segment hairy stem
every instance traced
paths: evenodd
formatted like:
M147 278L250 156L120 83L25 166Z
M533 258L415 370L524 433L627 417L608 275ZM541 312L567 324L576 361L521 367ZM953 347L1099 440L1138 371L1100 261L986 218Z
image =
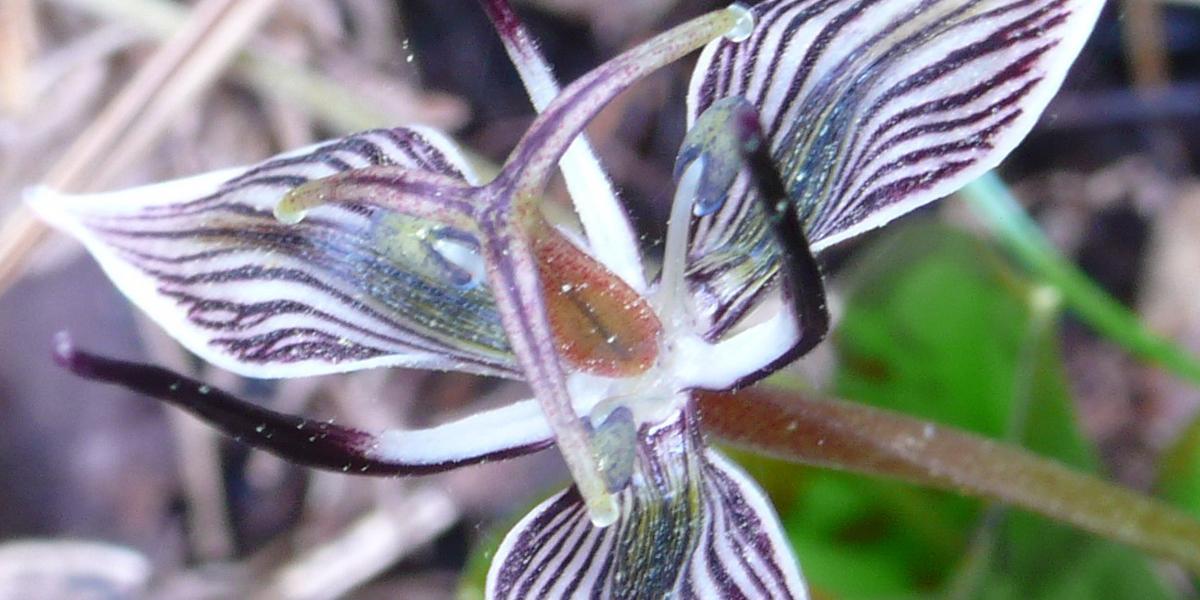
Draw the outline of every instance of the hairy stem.
M602 65L572 84L548 105L510 155L500 175L477 193L474 215L481 235L481 250L488 267L489 282L513 350L555 435L556 441L588 509L592 523L601 528L614 522L619 515L615 498L607 486L589 428L574 410L547 311L537 260L531 246L544 222L537 214L537 202L553 169L586 125L608 101L644 76L700 47L745 21L748 11L738 6L698 17L652 39Z
M700 393L702 421L708 431L746 449L787 460L889 477L1001 502L1049 517L1114 540L1120 541L1175 561L1200 575L1200 521L1153 499L1072 470L1060 464L1006 444L884 410L846 402L754 389L734 394Z
M580 78L564 90L535 121L514 150L494 185L509 186L534 196L544 187L551 171L577 136L604 106L628 87L656 70L677 60L717 38L730 32L749 17L748 9L735 5L693 19L653 38L622 54Z
M453 178L396 166L373 166L350 170L330 176L310 181L289 191L277 204L274 211L276 218L285 223L296 223L303 219L307 211L325 204L348 203L367 203L416 218L432 220L448 225L469 230L473 229L472 206L469 196L475 189Z
M513 350L552 430L559 450L586 505L593 524L601 528L612 524L619 516L616 500L608 488L598 456L594 450L590 431L574 409L547 312L537 265L530 241L510 215L501 212L479 224L482 232L481 252L488 267L489 281L499 313ZM516 201L525 206L529 201Z
M598 260L637 291L644 291L646 284L635 235L609 179L587 139L582 135L570 144L559 164L575 207L594 254ZM560 92L560 88L547 61L540 52L532 37L512 8L508 0L479 0L503 43L506 51L521 79L535 109L542 113Z

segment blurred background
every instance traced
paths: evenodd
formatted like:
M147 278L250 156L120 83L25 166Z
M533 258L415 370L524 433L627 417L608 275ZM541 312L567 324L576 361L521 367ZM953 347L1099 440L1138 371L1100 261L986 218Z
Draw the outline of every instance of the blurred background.
M170 366L282 410L372 428L428 425L469 408L512 401L524 393L520 385L464 375L395 370L289 382L248 381L200 364L132 310L75 242L39 231L20 206L21 189L41 181L78 191L111 189L260 160L278 151L371 127L417 123L443 128L482 157L500 162L531 121L533 111L488 22L474 0L0 0L0 417L0 598L478 598L489 553L508 524L567 480L554 452L411 480L375 480L302 470L218 436L188 417L122 390L73 378L54 366L48 353L54 332L69 329L84 349ZM832 339L789 375L831 395L890 408L1017 443L1200 513L1200 429L1192 425L1200 399L1198 387L1139 361L1058 306L1055 292L1023 272L986 233L987 224L954 198L825 254L837 319ZM1148 326L1193 352L1200 352L1200 6L1195 0L1112 0L1064 89L1001 173L1053 243ZM910 486L739 456L773 498L817 597L832 599L951 598L1197 598L1195 582L1177 567L1023 513ZM684 129L684 95L694 56L651 77L617 100L589 130L649 246L662 238L671 191L671 166ZM719 5L697 0L524 0L516 5L565 82L665 27Z

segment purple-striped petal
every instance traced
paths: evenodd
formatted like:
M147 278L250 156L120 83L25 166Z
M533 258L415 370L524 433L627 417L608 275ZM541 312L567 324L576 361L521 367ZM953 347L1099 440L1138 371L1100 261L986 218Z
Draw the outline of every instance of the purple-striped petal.
M1027 134L1063 80L1102 8L1101 0L768 0L752 8L758 24L750 38L741 44L719 39L705 49L691 83L688 112L692 121L720 98L743 96L757 107L794 207L803 221L814 252L884 223L951 192L996 165ZM691 247L690 278L711 324L710 335L720 334L738 321L776 278L779 257L749 183L743 176L734 184L723 203L698 219Z
M278 377L322 374L385 365L462 370L508 376L518 375L492 296L483 278L477 239L460 228L389 211L386 198L365 194L361 200L315 206L300 223L283 223L273 215L286 193L312 180L348 172L349 180L324 179L349 194L358 180L380 171L394 190L404 186L414 203L429 204L421 214L462 209L470 199L454 195L476 181L454 146L438 133L421 129L400 128L365 132L276 157L254 167L230 170L108 194L69 197L41 189L28 202L48 220L83 241L117 286L134 302L188 348L210 362L247 376Z
M520 521L503 541L489 571L487 597L492 600L594 598L722 598L801 599L808 597L798 567L773 511L761 491L746 475L717 453L704 448L694 416L686 410L667 423L640 431L632 479L619 497L622 513L617 523L605 528L594 528L574 487L549 499Z
M377 434L336 424L272 411L164 368L112 359L77 350L64 332L56 339L55 360L80 377L116 384L186 410L232 438L295 463L316 468L366 475L418 475L439 472L467 465L513 457L541 450L553 444L552 435L535 402L527 400L423 430L386 430Z
M692 346L678 345L687 354L696 349L715 358L706 360L691 355L684 361L700 365L699 379L682 372L684 385L712 389L729 389L753 383L802 356L823 340L830 326L823 277L798 213L790 209L785 183L769 150L756 108L742 97L729 97L714 103L693 125L686 137L677 161L676 171L701 174L691 185L687 177L680 178L669 233L661 287L687 287L685 277L678 275L683 271L686 242L675 220L690 225L692 215L705 215L718 208L730 186L743 170L749 176L774 249L778 250L785 307L775 311L771 317L736 334ZM727 356L739 356L739 361L728 361ZM714 369L712 364L721 364L724 368ZM678 277L678 283L667 282Z

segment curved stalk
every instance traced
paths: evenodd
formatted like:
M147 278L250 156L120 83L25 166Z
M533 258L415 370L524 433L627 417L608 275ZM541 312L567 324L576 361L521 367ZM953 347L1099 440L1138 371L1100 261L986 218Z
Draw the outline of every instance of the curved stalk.
M852 403L755 389L733 394L703 393L699 395L703 426L711 433L751 451L791 461L901 479L913 483L997 501L1034 512L1175 561L1200 575L1200 521L1156 500L1075 471L1016 447L885 410Z
M745 24L749 11L737 5L690 20L628 51L577 80L548 105L511 154L498 177L479 191L474 213L481 235L481 251L488 265L489 281L510 343L556 437L556 441L585 502L593 524L601 528L614 522L619 515L615 499L608 485L589 429L573 408L550 324L532 244L543 222L537 215L536 201L566 150L600 109L622 91L645 76Z
M679 178L673 199L664 249L662 270L655 300L661 315L666 318L668 327L676 334L691 328L691 312L685 271L688 236L692 210L705 166L705 158L699 158L687 167Z
M752 17L748 9L736 4L725 9L714 11L677 26L620 55L577 80L563 91L534 122L509 157L504 169L492 185L507 186L529 195L536 195L545 185L552 170L575 139L603 107L617 95L642 78L700 48L718 37L739 32Z
M600 262L640 293L647 287L635 235L612 184L586 137L581 134L568 148L559 165L593 253ZM533 106L538 112L542 112L560 92L560 88L548 63L540 52L528 31L513 10L508 0L479 0L502 41L508 55L522 81Z
M396 166L375 166L350 170L327 177L310 181L289 191L275 206L274 215L281 222L291 224L299 223L309 210L326 204L349 203L366 203L415 218L425 219L468 230L473 230L471 194L474 190L469 185L453 178Z
M574 409L547 312L536 259L530 241L510 214L492 213L480 220L481 241L480 251L488 267L489 283L512 348L554 434L557 446L587 507L592 523L598 527L608 526L617 520L619 511L615 498L607 486L600 459L594 450L589 429ZM517 200L518 205L527 205L528 201Z

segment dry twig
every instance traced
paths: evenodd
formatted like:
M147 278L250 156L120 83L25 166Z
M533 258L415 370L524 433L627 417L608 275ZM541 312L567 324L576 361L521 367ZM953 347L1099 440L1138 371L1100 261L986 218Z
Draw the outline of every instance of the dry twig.
M45 180L46 184L61 190L84 191L102 188L146 151L173 118L216 79L249 36L268 15L277 0L203 0L193 10L184 29L157 51L51 169ZM17 208L0 229L0 293L8 288L19 276L28 256L45 236L47 228L25 208Z
M36 28L31 0L0 0L0 114L20 114L29 106L31 98L28 67L36 42Z
M432 487L421 487L414 490L396 504L381 505L352 524L337 537L302 556L276 573L270 585L255 596L263 600L312 600L336 598L372 579L404 556L436 537L457 520L459 512L452 500L443 492Z

